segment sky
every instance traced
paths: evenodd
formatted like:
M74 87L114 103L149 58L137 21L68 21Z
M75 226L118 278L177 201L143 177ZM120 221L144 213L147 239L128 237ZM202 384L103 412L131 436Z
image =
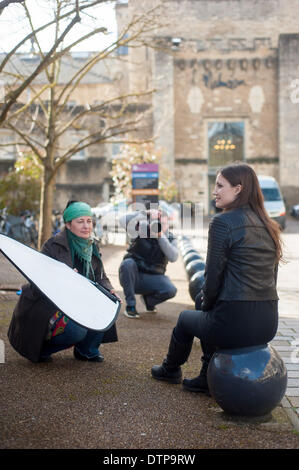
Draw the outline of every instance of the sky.
M108 29L109 33L105 35L100 34L78 45L72 50L77 51L92 51L101 49L109 44L115 38L116 24L113 3L100 5L92 8L92 14L82 14L81 23L75 25L67 37L69 41L73 41L80 36L89 32L92 28L104 26ZM24 11L21 5L13 4L6 8L0 17L0 52L7 52L13 47L25 36L30 32L27 21L24 21ZM50 0L27 0L27 4L32 12L32 19L35 27L41 26L49 21L49 8ZM39 37L44 51L49 50L50 45L49 38L50 30ZM31 47L30 42L27 42L25 47L19 50L19 52L29 52Z

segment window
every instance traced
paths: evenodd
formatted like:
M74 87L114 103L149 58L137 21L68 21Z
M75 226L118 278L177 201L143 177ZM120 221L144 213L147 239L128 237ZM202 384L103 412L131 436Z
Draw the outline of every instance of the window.
M264 198L265 201L280 201L282 198L281 194L278 188L261 188Z
M244 157L244 122L210 122L208 125L208 136L209 158L209 168L217 168L231 163L237 160L243 161Z
M15 145L11 145L9 144L15 142L15 138L13 134L9 134L6 130L5 132L1 131L0 132L0 159L3 160L12 160L16 159L16 154Z
M127 44L126 44L119 46L117 49L117 55L121 56L124 55L128 55L129 51L129 48ZM125 34L124 37L124 39L127 39L128 38L128 34Z
M87 137L87 133L84 131L75 131L77 132L72 132L70 136L71 142L70 141L71 148L75 147L84 137ZM71 156L71 160L81 160L86 158L86 148L79 150L76 152ZM80 145L85 145L83 141Z

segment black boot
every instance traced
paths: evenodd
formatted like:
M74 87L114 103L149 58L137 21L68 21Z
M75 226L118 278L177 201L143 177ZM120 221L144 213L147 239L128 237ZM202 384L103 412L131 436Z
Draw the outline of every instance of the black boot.
M187 378L183 380L183 387L187 390L193 392L197 392L208 393L206 394L210 395L207 379L207 373L209 362L210 358L212 357L203 356L202 359L202 367L199 376L196 377L192 379L187 379Z
M158 380L163 380L172 383L176 384L181 383L182 374L180 366L186 362L188 358L192 348L193 341L189 343L179 343L176 339L173 332L172 335L166 359L165 358L161 366L156 365L152 367L151 374L152 372L152 377Z

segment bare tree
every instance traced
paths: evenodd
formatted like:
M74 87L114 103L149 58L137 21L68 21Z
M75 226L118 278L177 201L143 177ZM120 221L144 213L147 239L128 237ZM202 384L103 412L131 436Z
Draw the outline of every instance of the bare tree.
M116 94L96 105L88 104L81 106L70 106L72 95L87 75L100 62L109 59L116 60L114 53L120 46L138 47L145 44L147 35L158 27L157 6L132 18L113 44L99 52L91 54L74 72L69 78L67 83L61 85L59 78L63 61L75 43L57 53L55 61L48 63L44 67L45 83L37 85L32 81L26 85L30 89L32 98L25 104L20 101L10 108L5 120L5 127L13 131L18 137L18 144L31 149L38 165L42 167L42 185L40 211L39 238L39 246L51 235L51 220L56 176L59 169L75 154L88 147L101 143L114 141L118 138L121 142L132 141L128 136L133 136L143 123L146 106L141 108L141 101L154 90L146 90L136 93L124 93ZM57 0L55 44L59 36L62 1ZM73 130L80 136L76 143L67 143L67 134ZM42 62L46 56L42 50L36 35L34 35L35 46ZM27 80L19 73L10 72L10 78L17 80ZM92 31L88 36L103 31L102 27ZM76 44L86 39L87 35L77 39ZM28 17L30 23L30 11L25 6Z
M4 123L11 107L15 104L22 93L36 78L45 68L64 54L69 48L58 50L68 34L73 28L78 23L81 21L80 13L86 9L91 8L99 4L104 3L108 0L96 0L91 2L85 3L79 0L74 0L72 8L57 18L56 17L51 21L35 29L31 22L32 31L27 35L10 51L4 57L0 64L0 73L4 71L5 67L23 45L29 41L36 40L37 34L53 25L57 24L57 22L67 18L71 18L70 22L65 28L62 33L57 36L51 48L47 53L42 55L40 61L32 71L30 75L25 78L11 89L4 98L4 103L1 107L0 112L0 126ZM21 3L28 13L28 11L25 0L20 1L16 0L5 0L0 3L0 14L2 13L5 7L12 3Z

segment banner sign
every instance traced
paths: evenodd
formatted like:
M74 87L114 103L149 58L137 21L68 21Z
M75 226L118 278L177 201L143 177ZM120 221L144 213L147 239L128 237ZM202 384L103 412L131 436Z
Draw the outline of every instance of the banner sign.
M159 183L159 164L146 163L142 164L132 164L132 198L133 202L138 203L142 203L148 208L151 203L158 203L159 199L159 191L158 187Z

